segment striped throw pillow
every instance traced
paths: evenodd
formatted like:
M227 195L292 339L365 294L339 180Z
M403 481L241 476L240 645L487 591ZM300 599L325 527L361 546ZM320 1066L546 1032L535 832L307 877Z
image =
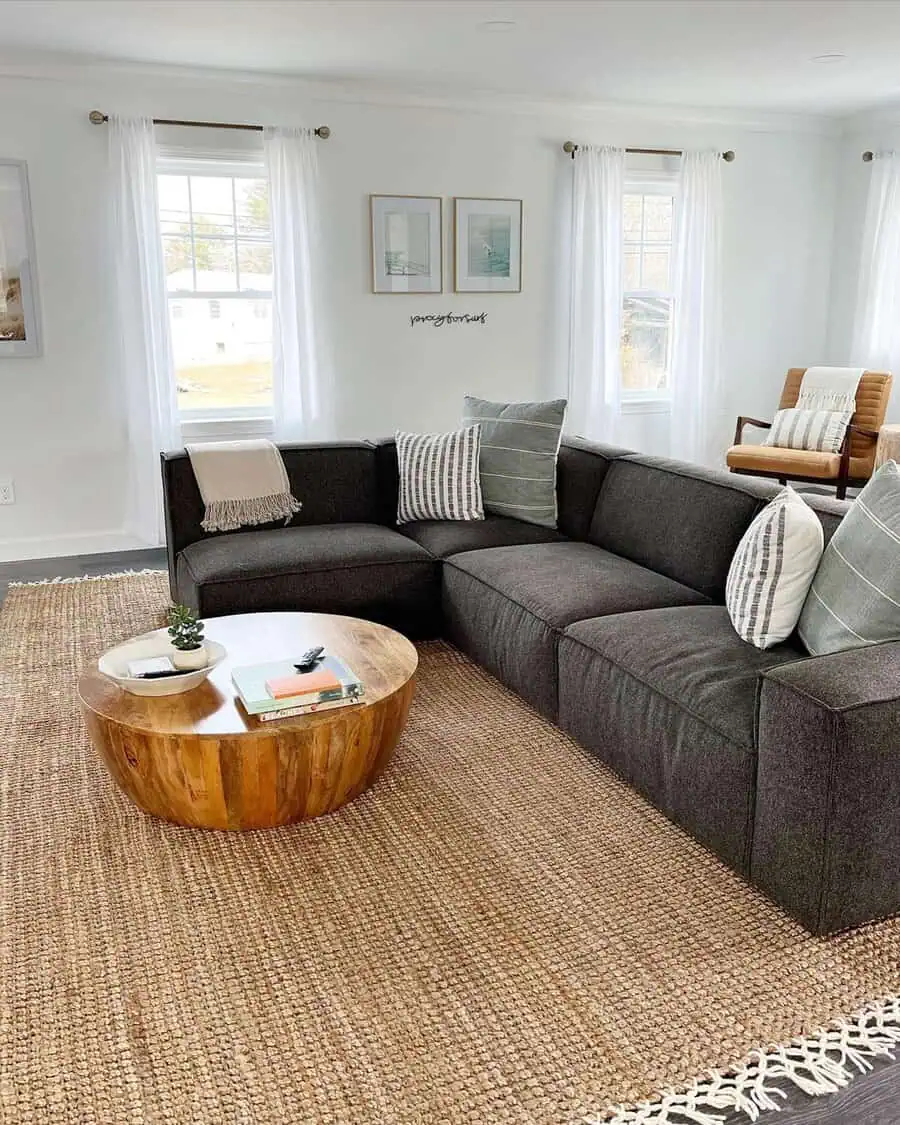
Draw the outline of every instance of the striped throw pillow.
M821 655L888 641L900 640L900 471L895 461L887 461L865 486L831 538L813 582L799 622L800 638L811 655Z
M845 433L852 418L852 412L793 409L778 410L764 445L801 450L840 453Z
M546 527L557 528L557 506L556 485L557 459L566 408L566 399L526 403L498 403L465 396L463 425L480 423L482 431L480 463L482 489L486 511Z
M443 434L417 434L402 432L396 433L399 473L399 497L397 523L402 524L418 520L484 520L484 514L479 473L480 426L474 425L454 432Z
M732 561L726 583L726 606L735 629L742 639L761 649L766 649L788 638L795 629L812 581L822 557L824 541L822 525L816 515L793 489L785 488L756 516L741 539Z

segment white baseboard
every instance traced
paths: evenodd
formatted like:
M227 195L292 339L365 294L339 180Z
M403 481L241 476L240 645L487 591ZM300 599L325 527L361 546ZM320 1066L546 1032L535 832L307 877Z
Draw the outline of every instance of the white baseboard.
M4 562L73 556L125 551L151 549L148 544L121 530L110 530L57 537L39 536L0 540L0 562Z

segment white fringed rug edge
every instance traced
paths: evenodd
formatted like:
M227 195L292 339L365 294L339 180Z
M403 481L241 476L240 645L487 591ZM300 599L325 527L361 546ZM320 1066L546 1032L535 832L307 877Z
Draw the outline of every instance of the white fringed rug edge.
M782 1110L777 1098L786 1098L785 1087L792 1085L810 1096L829 1096L848 1086L854 1078L873 1069L872 1059L895 1059L900 1042L900 997L894 996L869 1004L848 1018L836 1020L812 1036L795 1038L786 1044L753 1050L737 1068L712 1071L683 1090L665 1090L655 1099L643 1101L631 1107L615 1106L598 1116L584 1118L585 1125L722 1125L726 1118L720 1112L741 1112L754 1123L764 1111Z
M20 581L14 580L7 583L8 588L23 588L75 584L83 582L106 581L155 574L165 574L164 570L154 567L148 567L141 569L131 569L93 575L61 576L29 581Z

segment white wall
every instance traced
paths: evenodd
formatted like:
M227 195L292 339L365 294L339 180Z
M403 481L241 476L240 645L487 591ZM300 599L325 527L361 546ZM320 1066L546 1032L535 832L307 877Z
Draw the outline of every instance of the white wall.
M730 413L771 413L787 366L821 361L825 358L837 139L823 121L689 115L509 104L478 107L355 101L346 90L329 91L286 82L256 83L122 71L0 81L3 103L15 109L0 120L0 155L26 159L29 163L43 320L44 354L38 359L0 360L0 477L14 477L18 502L0 509L0 560L136 546L123 535L126 430L115 367L109 284L103 264L106 214L106 129L88 124L89 109L215 120L295 120L332 126L333 136L320 149L329 273L324 283L334 321L340 437L382 436L399 427L439 429L455 424L465 391L495 399L529 399L564 389L563 349L559 328L559 216L572 171L562 141L681 147L735 148L738 159L725 168L725 361ZM523 293L516 295L375 296L370 293L368 193L441 194L447 220L452 195L523 197L525 220ZM650 415L624 418L622 442L644 450L666 453L666 417ZM485 327L410 328L411 312L488 311ZM447 221L445 278L451 278Z

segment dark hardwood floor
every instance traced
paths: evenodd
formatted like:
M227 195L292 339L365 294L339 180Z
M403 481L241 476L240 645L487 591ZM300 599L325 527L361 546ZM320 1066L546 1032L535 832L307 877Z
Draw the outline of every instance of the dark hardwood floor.
M872 1072L858 1077L844 1090L826 1097L812 1098L792 1087L788 1088L783 1111L763 1114L760 1120L768 1125L900 1125L900 1060L877 1062ZM166 569L166 552L162 549L99 555L0 563L0 603L10 581L38 581L49 578L100 575L123 570L148 568ZM732 1114L725 1118L727 1125L747 1125L748 1119L744 1114Z
M0 604L3 600L9 582L35 582L60 577L96 576L129 570L166 569L166 551L161 548L113 553L5 562L0 562Z

